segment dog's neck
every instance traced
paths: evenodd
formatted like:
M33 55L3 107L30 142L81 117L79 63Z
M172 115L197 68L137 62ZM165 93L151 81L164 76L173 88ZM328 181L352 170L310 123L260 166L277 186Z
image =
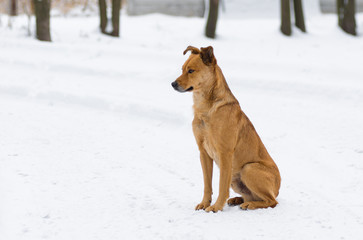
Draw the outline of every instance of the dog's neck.
M216 110L220 107L224 105L234 103L238 103L238 102L230 90L221 70L219 66L215 65L213 77L213 85L208 88L202 90L194 91L193 94L193 99L194 103L193 107L194 109L194 113L199 115L200 114L205 115L211 112Z

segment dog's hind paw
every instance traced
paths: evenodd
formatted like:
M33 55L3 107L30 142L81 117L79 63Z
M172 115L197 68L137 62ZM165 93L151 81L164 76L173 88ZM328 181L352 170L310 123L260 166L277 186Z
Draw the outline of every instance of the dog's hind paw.
M256 208L252 202L248 202L241 204L240 207L242 210L246 210L248 209L252 210L256 209Z
M240 205L240 208L244 210L249 209L249 210L253 210L259 208L269 208L269 207L273 208L279 203L275 200L271 200L269 201L254 201L246 202Z
M234 206L242 204L244 201L242 197L236 197L228 199L227 204L230 206Z

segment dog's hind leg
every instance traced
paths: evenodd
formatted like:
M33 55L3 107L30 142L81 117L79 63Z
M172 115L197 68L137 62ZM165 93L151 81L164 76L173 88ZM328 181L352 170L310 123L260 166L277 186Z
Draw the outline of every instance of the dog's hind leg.
M239 172L238 174L233 175L231 183L231 187L234 191L235 192L241 195L243 195L243 190L242 186L243 184L241 180L241 176ZM245 202L243 197L235 197L233 198L228 199L227 204L230 206L234 206L239 205Z
M252 210L260 208L266 208L270 207L273 208L279 203L274 199L264 199L266 200L256 201L251 201L243 203L240 206L240 208L244 210L248 209Z
M252 163L247 165L242 169L241 174L241 180L251 192L252 199L245 199L246 201L239 206L243 209L252 209L274 207L279 203L275 199L278 193L278 187L280 187L276 185L276 176L268 169L263 165L259 163Z

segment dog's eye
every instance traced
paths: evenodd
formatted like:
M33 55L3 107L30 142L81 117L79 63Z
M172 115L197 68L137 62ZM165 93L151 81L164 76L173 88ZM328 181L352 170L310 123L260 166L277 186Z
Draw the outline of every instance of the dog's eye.
M188 73L192 73L196 70L191 69L190 70L189 68Z

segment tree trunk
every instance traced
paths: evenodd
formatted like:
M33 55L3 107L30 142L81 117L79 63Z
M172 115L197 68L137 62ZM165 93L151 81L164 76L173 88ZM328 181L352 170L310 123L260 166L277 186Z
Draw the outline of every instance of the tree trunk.
M337 5L338 23L341 28L346 32L353 35L357 35L356 31L355 10L355 0L346 0L348 1L342 0L337 0Z
M285 35L289 36L292 34L291 25L290 7L290 0L281 0L281 32Z
M206 31L205 33L207 37L211 38L215 38L216 27L218 18L218 13L219 7L218 9L219 4L219 0L210 0L209 9L208 19L207 20Z
M300 0L294 0L294 6L295 20L295 24L301 31L306 32L305 24L304 19L302 4L302 1Z
M112 22L113 30L111 34L113 36L119 37L120 15L121 4L121 0L112 0Z
M107 18L107 9L106 0L99 0L100 17L100 25L101 31L102 33L106 33L106 28L108 19Z
M34 0L35 11L36 21L36 35L37 39L44 41L51 41L50 32L50 0Z
M8 15L12 16L16 16L17 14L17 0L10 0L10 14Z
M355 0L349 0L346 6L346 10L344 22L345 22L345 26L344 26L347 32L353 35L357 35L356 30L355 10Z

